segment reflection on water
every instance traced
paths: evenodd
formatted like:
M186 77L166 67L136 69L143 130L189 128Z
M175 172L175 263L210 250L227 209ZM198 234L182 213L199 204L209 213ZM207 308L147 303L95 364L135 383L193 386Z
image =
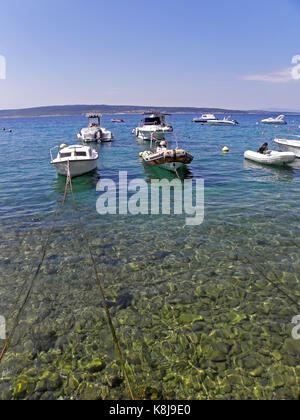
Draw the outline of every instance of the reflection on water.
M269 182L290 181L294 181L294 169L289 165L279 166L275 166L265 165L257 162L253 162L246 159L244 161L244 169L249 171L253 171L252 176L247 178L252 181L263 182ZM265 176L261 176L262 171L267 174L271 174L272 176L267 175Z
M148 175L147 182L151 182L152 179L166 179L170 181L174 179L178 179L178 175L180 180L188 179L192 179L194 174L190 171L189 167L185 166L180 167L177 171L177 175L176 173L156 166L152 166L148 164L145 162L143 162L144 170L145 168L145 173Z
M291 167L295 169L295 170L299 170L300 168L300 158L297 158L292 164L291 162Z
M102 150L100 149L111 149L113 146L113 142L103 142L99 143L93 143L93 146L92 147L99 152Z
M78 193L83 192L90 190L95 190L98 182L100 178L98 171L94 169L94 171L79 177L72 178L72 185L74 193ZM61 175L57 175L56 179L52 183L52 187L54 191L60 194L64 194L66 182L66 177Z

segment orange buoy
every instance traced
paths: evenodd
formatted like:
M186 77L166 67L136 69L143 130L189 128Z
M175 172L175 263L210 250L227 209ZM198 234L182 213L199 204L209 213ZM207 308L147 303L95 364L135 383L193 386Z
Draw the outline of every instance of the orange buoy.
M264 130L262 133L263 137L265 134Z

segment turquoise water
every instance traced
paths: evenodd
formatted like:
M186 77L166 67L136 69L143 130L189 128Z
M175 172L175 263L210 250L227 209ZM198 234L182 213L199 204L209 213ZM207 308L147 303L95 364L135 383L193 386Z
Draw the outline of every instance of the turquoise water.
M205 222L200 226L186 227L184 216L99 216L96 211L97 183L100 178L118 179L119 171L127 171L129 180L140 178L149 181L159 175L143 166L138 155L147 146L137 142L131 131L139 123L140 115L125 116L126 124L111 124L109 115L103 118L103 126L114 131L114 143L99 145L100 158L97 173L72 180L76 201L93 249L135 393L140 398L198 399L299 398L300 342L291 339L292 317L300 315L299 268L299 202L300 160L287 168L267 167L244 161L243 154L246 149L256 150L265 141L271 142L274 136L299 133L300 117L287 117L288 127L271 127L255 125L264 116L248 115L231 115L242 124L237 127L210 127L191 123L193 115L178 115L170 117L181 146L191 152L195 158L186 176L190 178L203 178L205 182ZM8 352L0 367L0 398L55 399L123 399L129 396L115 352L93 276L93 273L70 198L59 220L42 270ZM19 293L23 294L38 264L43 241L51 228L58 201L62 199L65 182L49 164L49 148L63 143L76 144L76 134L87 122L82 117L56 117L58 118L1 119L0 127L13 128L13 133L0 132L0 197L1 243L0 314L9 318ZM230 150L229 155L221 152L226 144Z

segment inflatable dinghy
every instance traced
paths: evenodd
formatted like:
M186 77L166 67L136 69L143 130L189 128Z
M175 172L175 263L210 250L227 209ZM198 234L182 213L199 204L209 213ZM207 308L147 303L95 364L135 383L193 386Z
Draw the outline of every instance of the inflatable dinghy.
M251 160L262 164L271 165L282 165L286 164L291 163L296 159L296 155L294 153L290 152L282 152L274 151L270 150L264 154L252 151L246 151L244 155L245 159Z

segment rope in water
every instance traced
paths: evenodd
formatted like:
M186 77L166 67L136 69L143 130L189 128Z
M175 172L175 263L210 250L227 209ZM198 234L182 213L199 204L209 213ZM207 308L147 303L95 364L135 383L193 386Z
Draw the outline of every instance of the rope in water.
M81 228L83 236L87 246L92 264L94 269L96 282L103 302L104 308L113 339L116 349L121 365L122 370L124 375L129 389L130 395L132 400L135 400L130 381L128 376L123 357L120 347L119 343L113 323L111 317L110 312L106 300L103 288L101 283L96 264L91 248L89 244L88 238L82 223L79 211L78 210L74 196L71 178L71 176L69 181L72 198L73 206L77 215L79 224Z
M19 322L22 313L31 294L33 287L42 267L46 254L49 242L57 223L58 216L64 205L69 187L71 192L72 198L73 206L77 214L80 227L89 252L90 258L95 271L96 283L99 289L103 303L105 312L110 329L120 362L122 370L126 380L131 398L133 400L135 399L127 372L120 346L112 320L98 272L93 254L90 247L87 235L83 226L79 212L76 203L73 190L70 172L70 165L68 161L68 171L64 195L64 197L60 206L56 213L53 225L43 247L42 257L35 274L31 282L28 290L21 306L18 311L14 321L13 326L9 333L0 355L0 364L12 339ZM21 293L25 289L26 282L25 282L15 304L13 310L9 313L12 314L19 300Z
M259 267L257 263L255 263L248 258L247 256L243 256L243 258L259 272L265 279L268 282L274 286L294 304L299 308L300 308L300 304L296 299L292 297L289 293L293 294L292 293L291 289L284 283L280 280L279 276L271 269L269 268L270 273L274 276L276 280L273 280L265 274L263 269ZM284 288L288 290L288 292L281 287L280 287L278 283L280 283ZM252 250L253 251L249 251L249 256L254 251Z
M11 329L6 340L3 348L0 355L0 364L4 356L11 341L17 327L22 313L30 296L35 282L39 274L43 264L46 254L49 242L52 235L56 226L58 216L64 205L66 199L68 188L68 179L65 187L64 196L62 202L60 206L56 211L54 220L53 225L46 239L43 247L41 260L35 273L30 283L30 285L23 301L17 313ZM14 311L19 301L22 292L25 288L26 284L26 280L23 285L13 309L12 310L9 315L10 318Z
M294 304L299 308L300 308L300 302L298 302L295 298L291 296L294 292L282 281L281 281L279 277L270 266L268 267L267 267L269 272L273 275L275 279L271 279L268 275L265 274L265 270L258 264L260 263L255 262L251 259L248 257L252 257L257 259L257 258L261 256L253 249L251 251L249 248L248 252L248 256L245 255L241 256L241 260L245 260L249 265L254 267L262 276L266 281L276 287L279 292L280 292ZM280 283L280 287L278 283Z

